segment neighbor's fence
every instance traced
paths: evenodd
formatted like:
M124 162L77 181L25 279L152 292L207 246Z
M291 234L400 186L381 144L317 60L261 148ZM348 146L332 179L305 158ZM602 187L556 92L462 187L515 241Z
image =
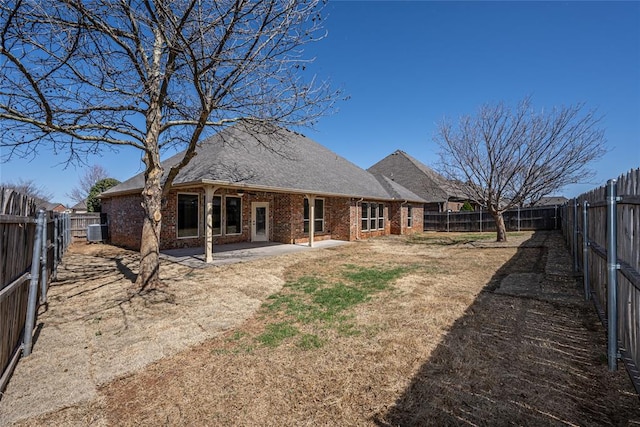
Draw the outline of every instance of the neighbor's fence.
M430 212L424 211L424 231L479 232L496 231L496 224L491 215L486 211L464 212ZM561 209L557 206L543 206L545 207L522 208L512 209L504 212L503 216L507 231L536 230L550 230L559 229L561 225Z
M606 185L581 195L567 203L563 231L573 257L574 271L582 273L585 298L592 299L601 320L607 329L608 339L608 365L610 370L616 370L618 360L623 361L638 394L640 391L640 294L640 169L635 169L615 180L609 180Z
M87 230L89 225L98 224L105 222L106 221L101 221L101 213L87 213L85 214L72 214L70 217L70 229L72 242L82 241L86 241L87 237Z
M12 190L0 189L0 268L0 393L4 390L11 374L21 355L29 356L32 346L32 339L38 307L46 304L48 283L55 278L58 265L71 240L69 231L70 227L69 215L43 211L35 212L36 206L33 200Z

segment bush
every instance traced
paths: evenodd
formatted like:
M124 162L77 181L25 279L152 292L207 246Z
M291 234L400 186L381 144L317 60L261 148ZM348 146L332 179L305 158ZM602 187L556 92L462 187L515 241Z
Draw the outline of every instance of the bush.
M98 197L99 194L120 183L121 182L113 178L106 178L97 182L90 190L89 194L87 198L87 208L88 212L101 212L101 201Z

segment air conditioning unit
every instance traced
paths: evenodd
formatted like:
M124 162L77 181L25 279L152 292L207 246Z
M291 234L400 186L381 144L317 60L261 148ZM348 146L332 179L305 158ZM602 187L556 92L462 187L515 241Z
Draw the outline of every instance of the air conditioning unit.
M107 224L92 224L87 226L87 242L103 242L107 237Z

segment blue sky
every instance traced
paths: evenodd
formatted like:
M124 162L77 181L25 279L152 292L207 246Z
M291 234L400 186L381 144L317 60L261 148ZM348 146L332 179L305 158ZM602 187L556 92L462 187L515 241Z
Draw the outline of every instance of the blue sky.
M340 103L335 114L321 119L314 130L304 130L304 134L365 169L397 149L401 149L429 166L437 167L437 147L433 141L437 123L445 116L454 120L464 114L473 114L482 103L502 101L512 104L531 94L535 108L545 108L582 102L602 114L609 152L593 165L598 174L592 182L571 186L564 190L564 196L572 197L640 165L640 2L433 2L341 1L329 1L325 11L327 38L307 49L307 55L316 57L316 61L307 71L331 80L334 86L341 88L351 99ZM14 181L19 178L36 180L54 194L56 202L71 203L66 195L76 184L84 169L57 165L66 158L43 151L32 161L16 160L1 165L1 181ZM140 152L125 149L88 160L103 166L115 179L124 180L141 171Z

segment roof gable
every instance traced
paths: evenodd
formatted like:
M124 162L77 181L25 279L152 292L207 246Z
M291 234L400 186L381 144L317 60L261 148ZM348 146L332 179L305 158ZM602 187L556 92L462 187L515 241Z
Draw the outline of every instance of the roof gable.
M390 178L419 196L431 203L439 203L444 202L451 198L466 198L459 189L456 188L454 184L435 171L401 150L397 150L367 169L370 173L381 174Z
M380 199L390 199L394 198L376 178L371 174L321 145L301 134L277 127L261 125L259 129L242 121L201 142L196 151L197 155L180 172L174 181L174 185L207 183L326 195L334 195ZM144 174L140 174L102 193L103 197L139 189L144 186ZM171 165L176 164L182 157L183 153L179 153L162 162L166 174ZM423 201L419 196L414 195L414 201Z

